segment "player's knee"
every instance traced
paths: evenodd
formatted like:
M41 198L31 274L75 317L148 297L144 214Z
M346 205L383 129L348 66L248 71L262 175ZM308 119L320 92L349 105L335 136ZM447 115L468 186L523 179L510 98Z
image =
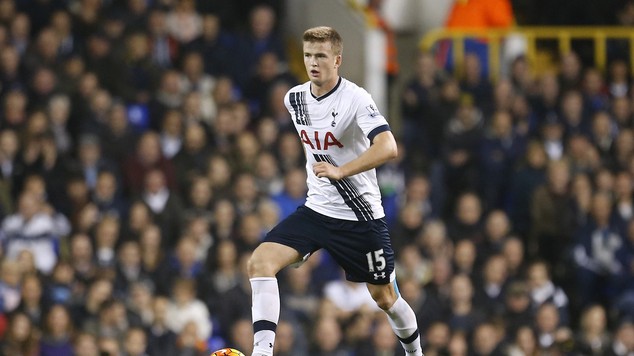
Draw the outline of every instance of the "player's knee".
M383 310L387 310L391 308L394 304L396 300L397 299L390 297L392 296L383 296L374 300L376 301L378 307Z
M259 277L271 277L275 276L278 271L275 270L275 266L271 262L271 260L259 254L254 253L249 259L247 265L247 270L250 278Z
M393 306L397 299L397 295L391 289L386 288L380 289L371 293L372 296L376 303L379 308L383 310L387 310Z

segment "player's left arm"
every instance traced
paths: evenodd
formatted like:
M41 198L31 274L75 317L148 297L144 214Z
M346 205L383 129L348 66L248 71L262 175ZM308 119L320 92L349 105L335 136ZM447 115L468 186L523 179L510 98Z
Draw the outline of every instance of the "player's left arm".
M343 165L338 167L332 165L326 162L318 162L313 165L313 171L317 177L326 177L331 179L338 180L364 172L377 167L390 160L396 158L397 154L397 146L396 141L391 131L387 130L379 133L373 139L372 143L368 149L354 160L350 161Z

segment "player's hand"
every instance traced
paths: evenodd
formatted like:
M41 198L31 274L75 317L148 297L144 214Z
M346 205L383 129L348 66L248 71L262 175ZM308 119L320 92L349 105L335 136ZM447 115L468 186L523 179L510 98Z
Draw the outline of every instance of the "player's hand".
M343 175L340 168L332 165L326 162L320 162L313 164L313 171L316 176L320 178L324 178L323 177L335 180L339 180L343 178Z

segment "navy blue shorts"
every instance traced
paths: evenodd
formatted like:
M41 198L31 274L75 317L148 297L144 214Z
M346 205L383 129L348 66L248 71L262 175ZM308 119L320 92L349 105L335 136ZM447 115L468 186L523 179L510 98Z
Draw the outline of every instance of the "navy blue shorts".
M333 218L320 214L304 206L300 206L297 210L282 221L266 235L264 241L279 243L294 248L303 256L324 248L345 271L347 280L357 282L365 282L373 284L388 284L394 269L394 255L386 222L384 218L368 221L352 221Z

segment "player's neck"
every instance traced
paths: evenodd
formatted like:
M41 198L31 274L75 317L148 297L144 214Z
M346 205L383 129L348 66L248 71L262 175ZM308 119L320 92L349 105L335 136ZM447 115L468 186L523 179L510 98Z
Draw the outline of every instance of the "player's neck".
M312 82L311 81L310 88L311 92L313 96L318 98L328 93L336 87L340 79L340 76L336 76L335 78L321 85L318 85Z

